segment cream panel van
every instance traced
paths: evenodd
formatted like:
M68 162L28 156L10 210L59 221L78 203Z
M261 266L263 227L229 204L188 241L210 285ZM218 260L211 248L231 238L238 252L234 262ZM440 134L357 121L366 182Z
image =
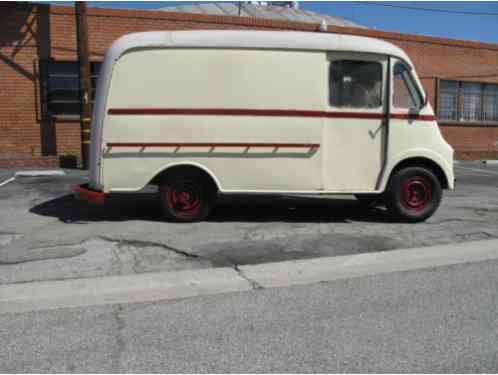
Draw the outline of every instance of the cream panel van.
M102 203L109 192L137 192L149 184L159 185L160 204L166 217L178 221L196 221L207 217L218 194L236 193L295 194L354 194L362 202L383 201L397 218L412 222L424 220L435 212L442 198L442 189L453 189L453 150L442 137L430 106L410 60L402 50L386 42L370 38L320 33L241 31L180 31L130 34L116 41L106 54L98 82L91 137L90 184L76 188L78 198Z

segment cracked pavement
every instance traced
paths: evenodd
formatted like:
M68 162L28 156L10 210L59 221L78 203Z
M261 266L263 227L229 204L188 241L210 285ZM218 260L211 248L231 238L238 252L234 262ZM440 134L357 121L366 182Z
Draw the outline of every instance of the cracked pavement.
M168 271L225 266L230 266L240 273L237 266L285 260L341 255L478 240L498 237L498 166L462 161L456 168L457 183L455 192L445 192L441 208L427 222L418 224L392 223L382 210L362 209L354 199L334 200L322 198L264 197L223 197L211 216L206 222L190 224L169 223L162 221L154 193L150 188L144 194L112 195L104 207L97 207L73 200L70 187L85 181L85 171L66 171L65 177L22 178L0 188L0 284ZM0 170L0 182L9 178L13 171Z
M498 282L498 260L410 271L283 288L269 288L255 292L223 294L149 303L107 305L10 314L3 314L0 320L0 372L11 373L231 373L456 373L495 373L498 369L498 305L496 299L496 286Z

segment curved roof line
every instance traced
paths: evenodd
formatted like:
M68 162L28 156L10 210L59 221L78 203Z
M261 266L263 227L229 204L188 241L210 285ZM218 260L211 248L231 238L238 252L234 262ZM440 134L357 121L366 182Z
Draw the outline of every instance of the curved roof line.
M108 52L113 59L117 59L129 50L141 48L223 48L304 50L327 51L339 51L358 52L389 55L401 58L413 66L409 57L402 49L388 42L379 39L341 34L310 32L278 31L251 31L229 30L203 30L201 31L165 31L134 33L123 36L114 42Z

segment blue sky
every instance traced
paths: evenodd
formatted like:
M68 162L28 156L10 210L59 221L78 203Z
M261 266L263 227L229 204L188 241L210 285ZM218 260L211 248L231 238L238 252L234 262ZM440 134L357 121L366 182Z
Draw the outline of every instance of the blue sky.
M418 2L414 1L398 2L384 2L385 5L398 5L455 11L489 13L496 13L497 15L487 16L468 15L421 11L382 6L359 2L320 2L314 1L306 2L302 1L298 3L301 8L317 12L346 18L368 27L382 30L421 34L445 37L498 43L498 6L498 2L481 2L477 1L451 2ZM126 1L106 2L93 1L88 3L94 6L124 8L139 8L150 9L179 4L181 2L160 2L156 1L146 2ZM196 3L190 1L184 3ZM203 4L209 1L202 1Z

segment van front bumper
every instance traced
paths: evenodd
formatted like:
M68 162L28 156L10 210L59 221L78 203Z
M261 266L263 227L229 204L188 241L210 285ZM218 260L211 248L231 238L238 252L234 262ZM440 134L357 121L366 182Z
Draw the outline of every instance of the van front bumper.
M74 187L74 195L76 199L88 202L95 204L100 205L104 204L106 194L100 191L93 190L89 188L88 184L85 184Z

